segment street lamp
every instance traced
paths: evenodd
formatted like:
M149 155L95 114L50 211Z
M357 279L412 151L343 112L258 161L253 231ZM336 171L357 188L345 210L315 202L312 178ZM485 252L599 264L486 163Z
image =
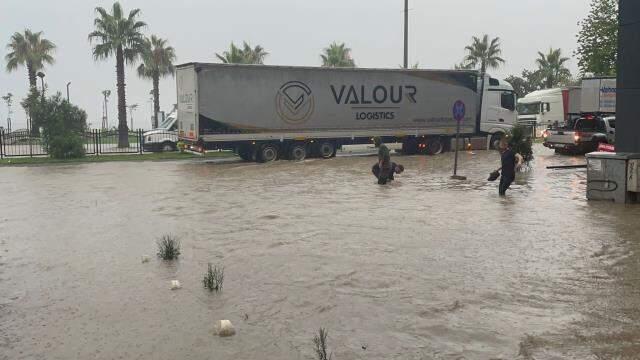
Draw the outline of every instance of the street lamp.
M111 90L104 90L103 89L102 94L104 96L103 111L102 128L106 130L108 127L108 98L111 94Z
M72 82L68 82L66 85L67 97L67 102L70 102L69 91L69 87L71 83Z

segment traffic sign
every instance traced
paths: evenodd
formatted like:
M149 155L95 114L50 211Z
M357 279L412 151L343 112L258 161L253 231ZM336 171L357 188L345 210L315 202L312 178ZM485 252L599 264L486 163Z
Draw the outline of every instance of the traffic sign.
M453 108L453 116L455 120L459 122L463 120L466 112L466 107L463 101L459 100L454 103Z

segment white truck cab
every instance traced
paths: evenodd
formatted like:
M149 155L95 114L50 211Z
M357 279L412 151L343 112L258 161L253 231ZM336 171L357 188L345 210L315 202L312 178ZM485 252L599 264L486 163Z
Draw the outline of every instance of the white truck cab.
M540 133L550 126L564 123L565 119L565 113L568 107L564 103L563 93L567 89L559 88L541 90L535 91L518 100L518 122L524 125L536 126Z
M156 129L144 132L143 136L144 138L144 150L152 152L162 151L164 152L177 150L178 135L177 128L178 124L177 119L177 112L175 108Z
M503 80L499 80L486 75L485 80L485 87L482 105L482 112L480 126L480 133L491 135L491 141L493 148L497 147L497 143L504 134L509 133L517 121L518 114L516 110L517 97L511 84Z

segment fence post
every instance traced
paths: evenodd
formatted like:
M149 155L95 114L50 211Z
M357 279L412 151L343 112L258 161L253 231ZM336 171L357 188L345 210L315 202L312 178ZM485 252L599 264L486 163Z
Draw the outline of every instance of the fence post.
M32 135L30 130L28 134L29 144L29 154L31 158L33 157L32 140Z
M143 150L144 140L142 129L138 129L138 141L139 153L142 154L143 154Z
M99 152L100 153L98 144L99 140L99 134L98 129L94 129L93 133L94 143L94 148L96 156L99 156Z
M3 159L4 155L4 130L0 130L0 159Z

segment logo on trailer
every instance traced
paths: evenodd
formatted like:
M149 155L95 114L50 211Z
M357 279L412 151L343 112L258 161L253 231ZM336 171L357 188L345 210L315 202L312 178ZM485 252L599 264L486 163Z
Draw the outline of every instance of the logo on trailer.
M315 106L315 100L311 89L304 83L297 81L291 81L286 83L279 89L275 99L277 112L281 119L287 123L294 124L305 123L313 113Z

